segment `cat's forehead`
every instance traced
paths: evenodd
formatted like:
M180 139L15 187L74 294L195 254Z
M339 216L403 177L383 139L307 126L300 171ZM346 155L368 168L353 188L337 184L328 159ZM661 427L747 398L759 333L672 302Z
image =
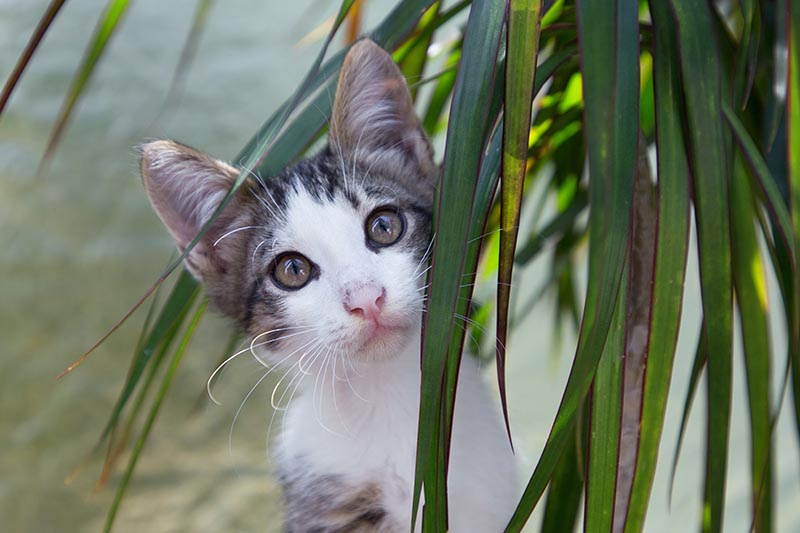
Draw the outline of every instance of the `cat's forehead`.
M284 225L275 233L279 239L288 240L300 245L308 243L323 242L334 236L338 238L342 235L351 235L360 237L362 221L362 210L370 208L365 203L366 199L359 192L351 191L347 194L342 191L338 191L331 197L317 197L313 192L300 187L288 196L284 218Z

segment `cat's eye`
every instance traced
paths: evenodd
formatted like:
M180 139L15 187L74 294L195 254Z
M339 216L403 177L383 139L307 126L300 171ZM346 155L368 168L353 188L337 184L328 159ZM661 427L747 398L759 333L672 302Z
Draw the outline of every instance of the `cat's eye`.
M367 218L365 226L366 237L371 245L378 248L392 245L400 239L405 229L405 222L401 214L394 208L384 207L376 210Z
M309 260L304 256L295 252L288 252L277 257L273 264L271 275L278 286L284 289L291 290L296 290L305 286L311 279L313 272L313 266Z

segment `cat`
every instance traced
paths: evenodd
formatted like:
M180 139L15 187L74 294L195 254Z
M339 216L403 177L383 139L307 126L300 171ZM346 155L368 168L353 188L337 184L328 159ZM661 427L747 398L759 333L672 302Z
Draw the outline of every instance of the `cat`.
M268 366L281 365L293 372L302 391L290 404L277 443L275 457L286 508L285 532L404 531L410 531L420 387L420 343L427 265L432 244L432 210L438 174L431 145L415 113L405 79L387 52L366 38L356 43L347 54L340 74L331 119L328 145L317 155L297 163L271 179L246 181L184 261L189 270L203 283L212 303L252 338L258 359ZM464 356L459 376L449 474L449 530L457 533L502 531L518 499L517 464L508 441L495 397L482 381L476 359ZM241 171L228 164L173 141L159 140L141 146L142 176L153 207L183 252L215 211Z

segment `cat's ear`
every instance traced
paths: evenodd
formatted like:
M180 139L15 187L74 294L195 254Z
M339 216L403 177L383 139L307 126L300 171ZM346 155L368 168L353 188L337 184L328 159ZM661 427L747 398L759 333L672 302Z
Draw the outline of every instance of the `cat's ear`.
M196 150L172 141L162 140L141 145L141 170L146 191L155 210L174 238L182 253L194 239L225 198L239 173L237 169ZM224 273L230 263L236 261L246 243L244 237L233 234L228 238L220 239L229 232L252 224L252 211L248 208L249 198L243 185L186 258L185 263L193 274L199 279L206 282L216 274Z
M438 169L433 161L431 146L416 115L405 79L389 54L372 41L365 39L354 44L345 58L340 74L331 122L330 144L334 154L361 161L376 171L403 179L421 179L432 184L438 174Z

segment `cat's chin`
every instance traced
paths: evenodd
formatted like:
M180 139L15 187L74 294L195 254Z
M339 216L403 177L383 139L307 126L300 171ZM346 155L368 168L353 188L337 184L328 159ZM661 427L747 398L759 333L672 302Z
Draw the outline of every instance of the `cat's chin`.
M364 362L386 360L394 357L402 351L410 341L412 336L412 327L408 325L389 325L373 323L364 329L353 343L352 350L355 355Z

